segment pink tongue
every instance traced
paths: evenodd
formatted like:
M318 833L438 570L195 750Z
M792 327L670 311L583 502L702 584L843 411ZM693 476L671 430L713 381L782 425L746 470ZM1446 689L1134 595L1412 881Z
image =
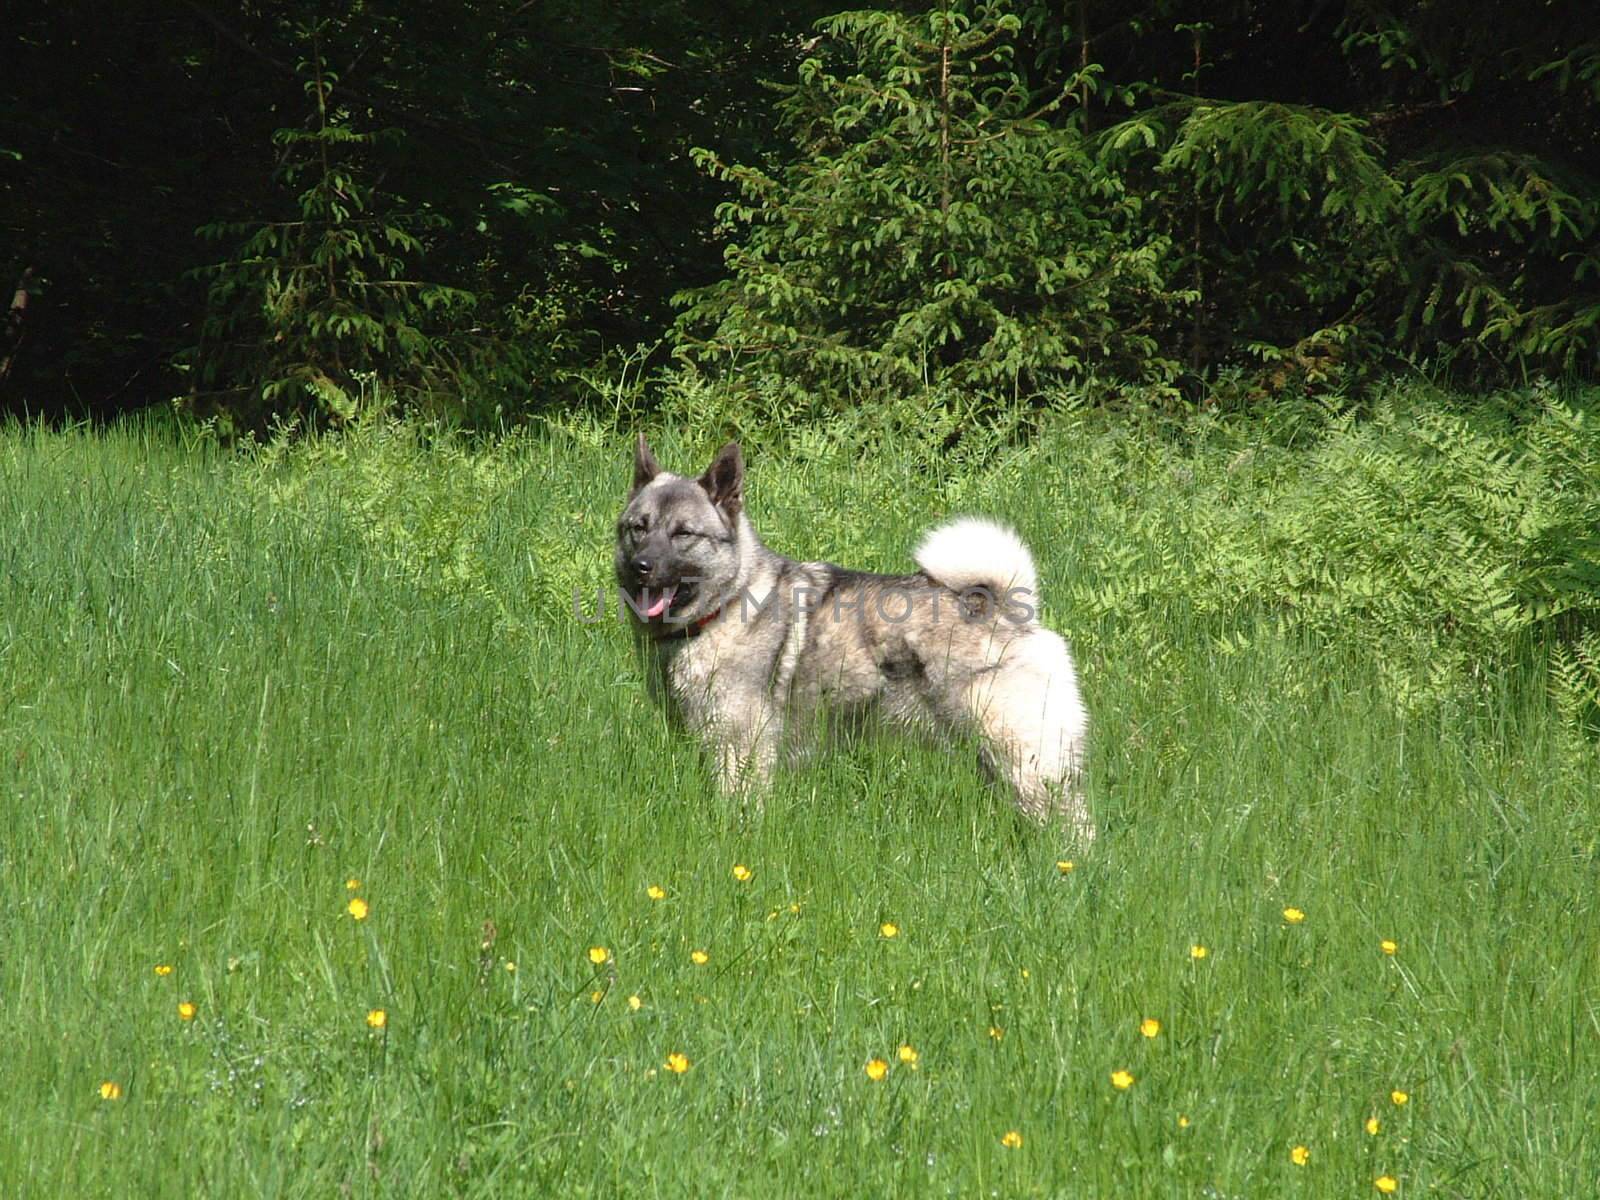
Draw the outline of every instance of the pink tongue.
M653 619L662 615L667 609L675 592L675 588L668 588L663 591L647 610L645 615L647 619Z

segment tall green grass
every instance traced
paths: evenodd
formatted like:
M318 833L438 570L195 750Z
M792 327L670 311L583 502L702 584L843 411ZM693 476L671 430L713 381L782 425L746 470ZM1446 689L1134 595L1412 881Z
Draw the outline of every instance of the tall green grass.
M1174 504L1271 505L1286 474L1310 478L1291 439L1271 480L1238 471L1235 451L1083 421L973 463L942 466L922 453L752 455L749 506L775 548L877 569L903 568L920 529L946 511L988 511L1014 521L1039 552L1049 622L1075 640L1094 726L1089 793L1102 837L1087 854L1017 819L969 753L878 737L782 777L759 815L716 798L703 759L646 704L622 625L574 620L571 591L605 586L627 447L601 431L551 430L483 450L401 428L235 457L152 430L0 434L0 1016L0 1196L980 1195L1369 1195L1386 1174L1404 1195L1586 1195L1600 1176L1600 939L1595 882L1600 781L1593 745L1549 697L1537 646L1519 645L1425 704L1400 696L1370 638L1288 620L1265 604L1211 612L1170 584L1208 548L1165 538ZM1119 547L1171 558L1136 603L1096 600ZM662 436L662 461L687 469L714 447Z

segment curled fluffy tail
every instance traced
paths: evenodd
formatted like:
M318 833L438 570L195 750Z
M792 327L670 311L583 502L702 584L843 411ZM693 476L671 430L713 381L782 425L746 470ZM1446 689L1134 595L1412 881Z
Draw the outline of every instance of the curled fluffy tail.
M991 520L970 517L958 519L929 531L914 554L915 561L929 577L958 593L981 587L1002 601L1011 597L1035 614L1039 605L1037 573L1031 554L1014 531Z

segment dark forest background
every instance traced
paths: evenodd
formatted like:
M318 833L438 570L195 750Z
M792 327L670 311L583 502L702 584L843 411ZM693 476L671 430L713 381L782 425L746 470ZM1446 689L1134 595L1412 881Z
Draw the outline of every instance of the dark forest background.
M0 403L11 413L102 417L168 403L243 430L289 415L335 424L374 404L484 425L604 399L625 381L695 378L792 405L829 408L936 385L1011 398L1087 382L1191 396L1225 383L1240 397L1347 385L1369 373L1412 363L1470 389L1538 375L1592 377L1600 344L1600 30L1590 4L1293 0L898 4L841 14L836 3L510 0L336 3L58 2L10 6L0 24L0 283L16 289L0 341Z

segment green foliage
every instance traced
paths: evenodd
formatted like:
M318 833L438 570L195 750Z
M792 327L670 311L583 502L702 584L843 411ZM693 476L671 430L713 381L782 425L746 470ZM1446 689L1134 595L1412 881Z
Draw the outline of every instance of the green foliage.
M1409 286L1399 332L1404 338L1411 330L1448 338L1446 318L1452 316L1473 362L1510 360L1573 374L1592 367L1600 350L1600 252L1600 192L1532 155L1487 149L1427 158L1404 166L1406 228L1416 235L1406 262Z
M570 618L576 593L592 612L596 590L609 583L610 559L596 540L596 525L582 518L530 527L508 525L505 514L555 475L547 463L530 469L524 437L513 431L488 449L447 428L410 421L369 421L339 433L301 437L287 430L262 445L238 468L237 483L274 519L317 528L318 514L336 511L360 545L362 557L431 596L492 607L499 627L515 637L535 622L550 623ZM515 546L511 563L500 552Z
M8 410L106 415L187 395L190 406L253 428L298 413L332 423L364 405L398 403L490 428L558 408L603 407L619 370L661 372L671 345L706 374L747 388L746 406L830 420L844 397L869 399L947 383L999 399L1090 377L1112 384L1174 380L1186 395L1256 402L1282 393L1336 389L1404 357L1473 390L1595 371L1600 343L1600 43L1585 5L1408 4L1153 0L1138 6L925 0L825 18L826 4L455 0L426 4L119 5L59 0L17 9L7 27L30 61L0 93L0 287L31 273L35 289L0 396Z
M1320 645L1365 662L1398 710L1418 712L1476 702L1488 682L1530 663L1549 669L1580 728L1600 605L1600 444L1593 392L1561 394L1546 386L1473 404L1415 385L1392 385L1364 411L1298 400L1188 419L1171 428L1113 417L1063 392L1045 409L945 389L794 425L746 406L750 393L690 382L669 396L660 416L665 457L693 464L729 433L745 438L753 494L776 546L803 556L824 553L870 569L899 569L873 531L887 521L909 542L935 513L986 512L1016 518L1035 545L1076 529L1073 564L1046 592L1088 654L1118 658L1162 655L1149 630L1189 622L1226 655L1263 639ZM620 491L626 464L610 462L630 432L592 417L560 419L549 434L573 449L570 463L541 449L536 470L521 436L491 448L407 424L379 424L334 437L274 440L238 477L263 509L290 519L336 507L347 514L368 555L427 591L491 604L508 631L568 616L575 590L588 610L609 579L606 505L529 527L507 528L502 514L551 481L593 462ZM817 493L806 472L864 458L878 465L852 491ZM520 549L516 576L498 575L485 549L510 536Z
M1166 337L1193 367L1242 359L1260 361L1320 385L1337 376L1351 342L1378 340L1370 329L1371 309L1393 279L1400 190L1362 122L1352 116L1279 103L1184 100L1157 106L1106 129L1099 138L1102 169L1144 182L1149 220L1167 233L1173 248L1170 270L1203 297L1188 328L1173 320Z
M1151 460L1149 442L1122 443L1141 455L1095 485L1113 495L1163 476L1170 491L1165 505L1144 502L1110 527L1077 585L1084 605L1115 624L1133 620L1147 605L1174 596L1215 620L1223 648L1264 628L1333 645L1361 645L1401 707L1426 707L1462 697L1519 658L1528 644L1554 644L1600 621L1600 442L1591 413L1544 390L1506 404L1457 411L1426 392L1397 391L1381 401L1370 419L1309 409L1283 427L1294 448L1279 444L1270 432L1228 422L1199 428L1200 448L1165 464Z
M784 382L785 390L840 397L945 383L1011 393L1102 370L1142 379L1166 379L1174 369L1147 328L1147 315L1184 299L1165 280L1167 241L1143 228L1138 200L1098 166L1072 125L1053 120L1073 91L1093 86L1095 72L1072 77L1046 94L1032 90L1015 64L1019 20L1000 3L947 6L913 15L876 11L846 13L820 23L820 45L803 63L778 108L794 154L777 172L726 162L711 150L698 151L701 162L742 194L719 208L728 278L678 297L677 353L701 369Z
M1272 364L1281 387L1287 370L1315 385L1341 377L1347 360L1368 364L1383 350L1437 355L1486 368L1507 361L1564 374L1580 370L1600 349L1600 261L1593 248L1600 225L1600 192L1569 182L1535 156L1488 152L1407 158L1368 121L1344 113L1262 102L1221 103L1199 99L1169 102L1123 121L1101 134L1102 161L1151 181L1146 211L1173 241L1176 278L1190 278L1204 297L1187 345L1196 366L1248 357Z
M304 414L320 420L348 423L367 402L397 394L412 407L418 397L462 390L467 375L445 332L452 317L472 307L476 297L459 289L418 281L413 268L426 253L425 237L445 224L437 213L406 209L402 200L369 182L371 163L364 154L383 140L402 136L394 129L369 134L354 130L350 113L332 103L335 78L322 60L315 27L304 31L313 56L301 64L311 108L307 127L281 129L273 136L281 155L276 177L296 198L294 219L263 222L217 222L201 228L200 235L214 242L242 238L232 258L197 272L207 282L207 311L192 359L194 385L187 402L200 415L217 415L230 427L258 428L270 419Z
M1554 646L1551 665L1551 693L1560 713L1568 727L1582 730L1592 737L1600 734L1600 631L1586 629L1568 644Z

